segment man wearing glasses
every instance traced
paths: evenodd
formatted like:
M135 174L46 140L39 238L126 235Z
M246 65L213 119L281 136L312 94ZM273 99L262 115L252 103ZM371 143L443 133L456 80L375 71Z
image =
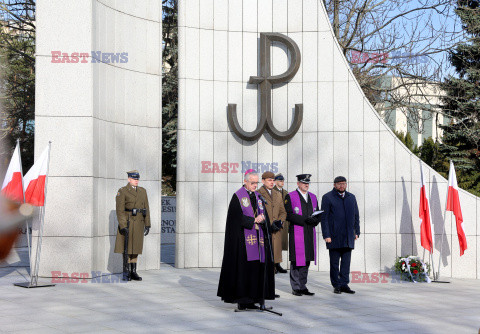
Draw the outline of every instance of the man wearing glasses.
M258 309L263 306L265 300L273 300L275 296L274 273L272 254L270 243L271 237L270 225L262 198L256 190L259 182L258 174L252 170L248 170L245 174L243 186L233 195L228 209L225 232L224 253L217 294L225 303L237 303L239 311Z
M326 242L326 246L329 250L330 264L330 280L336 294L345 293L353 294L356 291L351 290L348 285L349 281L351 254L355 241L360 236L359 213L357 202L354 195L346 191L347 183L346 177L339 176L334 179L334 189L322 196L321 210L325 211L321 214L321 224L323 237Z

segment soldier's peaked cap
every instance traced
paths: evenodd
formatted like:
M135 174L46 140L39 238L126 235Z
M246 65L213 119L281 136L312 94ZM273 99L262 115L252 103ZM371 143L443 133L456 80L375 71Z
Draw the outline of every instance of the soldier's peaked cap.
M296 175L298 183L299 182L305 183L309 184L310 182L310 177L313 175L309 174L298 174L300 175Z
M140 175L138 171L137 170L127 171L128 178L130 178L138 180L140 177Z

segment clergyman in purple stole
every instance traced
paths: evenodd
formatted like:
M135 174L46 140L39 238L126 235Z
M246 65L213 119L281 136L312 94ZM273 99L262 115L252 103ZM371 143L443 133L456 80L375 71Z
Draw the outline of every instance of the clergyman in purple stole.
M305 254L304 228L309 228L313 229L313 238L314 256L314 260L315 264L317 263L316 240L316 230L315 226L305 226L294 225L294 234L295 256L295 261L298 266L305 266L306 263ZM290 195L292 210L297 211L294 209L298 208L298 215L302 215L302 207L298 191L294 191L290 193ZM308 193L312 203L313 208L317 208L318 204L316 196L312 193Z
M251 261L260 260L261 263L265 262L265 256L264 237L262 229L258 229L258 238L257 235L257 231L254 226L250 229L245 228L244 230L246 250L247 257L247 261ZM258 192L255 192L255 195L258 213L255 216L254 212L249 195L246 189L242 187L235 193L237 196L240 202L243 214L243 215L254 218L257 215L263 214L264 212L262 203L258 196Z
M298 188L288 194L285 199L285 208L287 212L287 219L290 223L289 228L289 255L291 263L290 270L290 281L292 288L292 293L297 296L306 295L310 296L314 294L308 290L306 286L309 266L311 261L316 262L317 253L316 250L316 227L320 221L320 215L312 216L314 212L319 210L317 197L308 191L311 174L301 174L297 176L297 184Z
M244 182L244 186L234 193L229 204L226 221L223 258L217 294L225 303L237 303L239 310L260 308L254 304L264 305L265 301L275 299L274 267L271 246L271 231L267 213L256 189L258 185L258 174L246 171Z

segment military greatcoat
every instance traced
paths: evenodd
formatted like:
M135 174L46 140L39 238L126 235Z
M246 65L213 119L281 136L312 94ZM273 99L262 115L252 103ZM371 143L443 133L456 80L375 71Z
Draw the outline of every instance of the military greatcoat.
M128 254L142 254L144 234L145 227L151 227L150 214L147 193L145 189L137 186L136 189L128 183L125 187L120 188L116 196L116 211L118 222L118 226L114 253L123 253L124 249L124 236L120 233L120 229L127 227L127 221L129 221L129 229ZM145 218L140 211L136 216L132 216L132 212L127 210L135 209L147 209Z

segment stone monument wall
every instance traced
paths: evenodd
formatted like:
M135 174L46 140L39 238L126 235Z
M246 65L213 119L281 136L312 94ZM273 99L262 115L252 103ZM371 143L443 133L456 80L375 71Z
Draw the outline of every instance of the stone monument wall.
M343 175L349 180L348 190L356 195L359 204L362 234L352 256L352 270L367 272L384 271L393 265L397 255L423 255L420 239L419 199L420 175L418 159L399 141L366 99L335 39L322 1L316 0L179 0L179 85L177 219L176 266L182 268L221 266L227 208L232 195L242 184L243 171L249 168L282 172L286 179L286 188L290 191L296 188L295 174L312 173L311 191L320 196L332 189L334 176ZM288 141L278 141L265 132L256 142L242 140L234 134L227 121L227 104L236 104L240 124L246 132L256 128L260 113L260 97L257 86L248 83L250 76L259 76L260 32L282 33L293 39L301 52L300 69L289 82L274 85L272 92L273 123L278 130L285 131L291 126L295 104L303 104L303 122L297 134ZM431 203L435 248L435 265L438 266L440 242L443 237L441 274L445 276L478 278L480 274L479 242L480 200L464 191L460 193L468 247L464 256L460 257L455 225L448 214L444 225L443 218L447 186L446 180L429 168L425 168L427 188ZM290 54L283 44L271 48L272 74L281 74L288 68ZM319 233L318 264L310 266L315 270L325 271L329 269L327 251ZM285 251L284 261L289 260Z
M40 269L40 275L50 276L51 271L61 271L66 273L99 271L108 272L121 272L121 255L113 253L117 225L115 209L115 197L118 189L126 184L126 171L137 168L141 175L140 186L147 188L151 210L152 230L145 239L143 254L139 261L139 269L158 269L160 265L161 177L161 24L162 10L160 0L82 0L78 1L40 0L37 4L37 17L35 151L37 157L51 139L52 145L43 245ZM88 57L75 61L74 54L88 53ZM60 52L59 58L54 58L52 52Z

